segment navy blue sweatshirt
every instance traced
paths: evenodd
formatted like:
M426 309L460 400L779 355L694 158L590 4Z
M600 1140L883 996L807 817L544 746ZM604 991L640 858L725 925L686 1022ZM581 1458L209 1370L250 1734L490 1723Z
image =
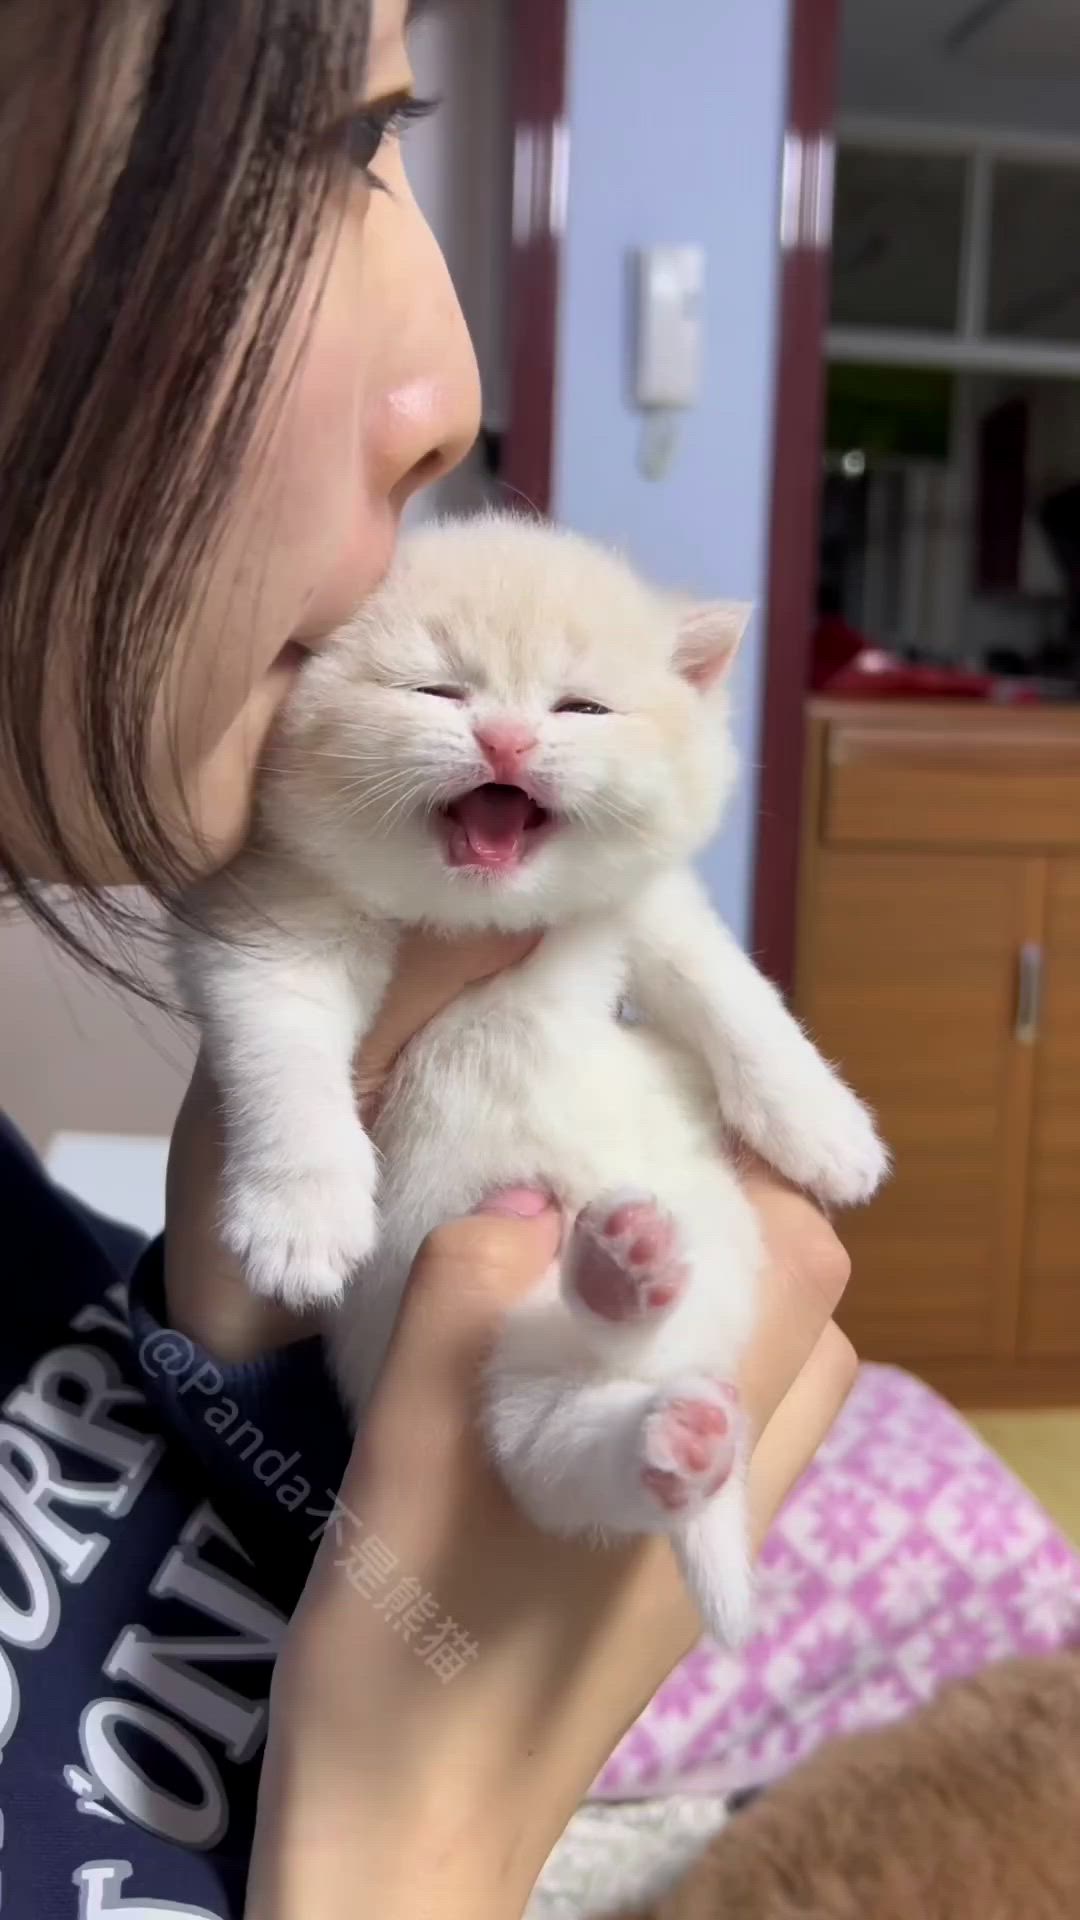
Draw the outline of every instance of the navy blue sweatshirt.
M242 1912L273 1656L333 1507L349 1448L346 1422L315 1339L240 1367L223 1368L166 1324L160 1247L101 1219L55 1188L22 1143L0 1120L0 1203L4 1216L0 1411L0 1920L166 1920L225 1920Z

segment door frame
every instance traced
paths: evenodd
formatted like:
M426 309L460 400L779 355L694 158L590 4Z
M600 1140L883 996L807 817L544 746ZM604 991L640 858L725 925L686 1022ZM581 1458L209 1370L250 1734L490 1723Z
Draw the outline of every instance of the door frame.
M778 298L772 477L761 721L752 947L758 962L786 993L793 987L796 956L796 921L804 783L806 709L817 584L825 382L825 338L829 310L832 196L842 0L790 0L787 112L782 164L780 222L781 261Z
M824 339L828 317L833 153L843 0L789 0L787 107L782 161L773 444L752 941L758 963L788 992L793 984L804 759L805 710L816 590L824 388ZM551 510L554 488L554 432L559 294L569 170L569 144L566 118L569 0L515 0L511 12L510 80L513 133L513 217L509 294L509 406L499 474L508 488L545 514Z
M553 498L559 290L569 173L569 152L566 113L569 0L513 0L510 16L510 98L513 141L512 220L508 300L508 415L498 475L506 487L544 515L550 512Z

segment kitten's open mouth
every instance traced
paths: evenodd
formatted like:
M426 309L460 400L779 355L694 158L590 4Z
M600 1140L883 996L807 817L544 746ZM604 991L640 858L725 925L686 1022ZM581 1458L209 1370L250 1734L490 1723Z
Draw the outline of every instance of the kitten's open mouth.
M537 847L555 823L554 817L520 787L488 782L463 795L442 808L436 816L444 841L448 866L497 874L514 870Z

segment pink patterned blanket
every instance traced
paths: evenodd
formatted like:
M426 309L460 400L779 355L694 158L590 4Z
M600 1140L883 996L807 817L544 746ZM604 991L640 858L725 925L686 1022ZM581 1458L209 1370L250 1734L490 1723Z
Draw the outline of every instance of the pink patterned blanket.
M830 1736L898 1718L929 1697L944 1681L1010 1655L1043 1652L1080 1642L1080 1558L1036 1502L963 1419L920 1381L893 1368L865 1365L830 1438L785 1504L766 1543L760 1566L760 1632L738 1658L703 1642L678 1668L619 1746L593 1789L593 1799L639 1799L690 1791L726 1794L776 1778Z

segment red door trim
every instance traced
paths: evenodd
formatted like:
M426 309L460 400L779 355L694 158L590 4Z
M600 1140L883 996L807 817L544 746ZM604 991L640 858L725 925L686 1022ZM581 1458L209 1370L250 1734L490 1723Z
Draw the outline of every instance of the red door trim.
M774 446L753 932L754 957L785 991L793 982L804 745L804 714L810 670L810 645L816 598L824 384L823 340L828 317L832 164L842 0L790 0L789 97L784 153Z
M506 485L543 513L550 512L553 487L554 430L559 284L568 177L566 112L568 0L515 0L511 10L511 108L514 134L513 203L509 297L509 406L499 475Z

